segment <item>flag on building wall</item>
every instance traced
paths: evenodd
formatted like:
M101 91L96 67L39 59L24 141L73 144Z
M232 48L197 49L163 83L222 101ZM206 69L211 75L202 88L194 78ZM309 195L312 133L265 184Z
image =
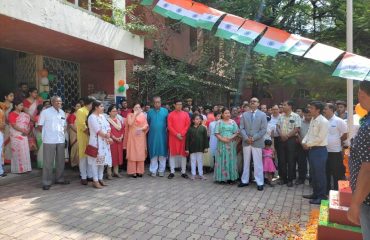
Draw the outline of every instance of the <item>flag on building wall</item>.
M250 20L247 19L244 23L235 34L233 34L230 38L238 42L249 45L250 44L266 29L266 25Z
M225 12L220 11L213 8L209 7L206 12L201 15L198 20L198 26L201 28L209 30L213 30L212 29L215 24L225 13Z
M330 46L324 44L318 43L307 52L303 57L319 61L325 64L330 65L342 54L344 53L344 51Z
M271 56L276 56L281 48L290 36L291 35L287 32L276 28L270 27L269 26L267 30L265 33L262 37L257 44L254 49L256 52Z
M182 20L185 16L187 16L191 14L188 12L192 5L192 1L188 0L160 0L154 8L153 11L163 16L178 20Z
M154 0L141 0L140 4L146 6L151 6L153 4Z
M339 77L352 79L357 80L363 80L367 77L369 72L370 72L370 59L351 53L346 52L346 53L332 75L335 76Z
M174 7L174 6L170 4L165 0L159 0L155 7L154 6L153 11L165 17L167 17L166 13L169 9Z
M245 21L245 19L231 14L227 14L221 22L218 27L217 31L215 35L222 38L228 39L232 38L230 37L235 34L243 24Z
M303 56L306 52L311 46L315 41L307 38L305 38L295 34L291 34L290 36L284 44L279 51L280 52L288 52L294 55L301 56Z

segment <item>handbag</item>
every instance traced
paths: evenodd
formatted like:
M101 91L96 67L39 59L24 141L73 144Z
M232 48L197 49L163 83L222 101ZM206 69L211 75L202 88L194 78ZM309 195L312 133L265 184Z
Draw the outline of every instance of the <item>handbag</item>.
M96 135L97 141L97 147L90 145L91 144L87 145L87 146L85 150L85 154L93 158L97 158L98 154L99 141L98 140L98 135Z

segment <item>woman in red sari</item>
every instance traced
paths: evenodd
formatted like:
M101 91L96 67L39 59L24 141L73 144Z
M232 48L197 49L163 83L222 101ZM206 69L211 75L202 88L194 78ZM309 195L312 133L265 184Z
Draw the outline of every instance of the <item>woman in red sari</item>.
M10 138L12 155L11 160L11 173L23 173L32 171L31 165L30 154L27 135L29 134L30 128L29 129L30 123L30 119L29 115L23 112L23 103L19 101L15 101L13 111L9 113L9 117L8 118L10 126Z
M113 139L113 143L110 145L112 157L113 175L115 177L121 178L122 177L119 173L119 165L123 165L123 149L124 127L124 119L122 119L118 118L118 111L115 105L113 105L109 107L107 112L109 116L107 119L110 125L111 129L111 138ZM112 168L108 166L107 171L107 177L110 181L113 177L112 176Z
M28 114L30 117L30 132L28 136L29 145L30 151L36 151L37 149L36 137L35 136L34 129L36 121L37 111L37 106L44 103L39 99L38 98L38 89L36 88L30 88L29 91L29 96L25 99L23 101L23 107L24 112Z

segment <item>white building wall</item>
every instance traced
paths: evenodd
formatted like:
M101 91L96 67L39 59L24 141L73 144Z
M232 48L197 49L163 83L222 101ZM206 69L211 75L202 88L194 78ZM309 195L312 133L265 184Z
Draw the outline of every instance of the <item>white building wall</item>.
M88 11L84 11L60 0L0 0L0 14L37 25L49 29L87 41L97 44L125 53L142 58L144 57L144 38L119 28L109 23L102 20L98 17Z

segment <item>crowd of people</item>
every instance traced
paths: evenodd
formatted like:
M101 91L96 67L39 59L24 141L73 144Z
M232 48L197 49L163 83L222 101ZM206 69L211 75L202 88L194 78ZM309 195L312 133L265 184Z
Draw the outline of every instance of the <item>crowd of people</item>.
M345 102L324 103L319 101L313 101L303 108L294 107L294 102L289 100L269 107L253 97L249 102L245 101L242 106L229 108L217 105L210 109L201 106L195 107L191 99L174 101L172 106L168 105L162 106L161 97L153 97L152 107L136 103L129 109L126 100L105 110L103 103L92 97L84 97L72 108L62 108L62 99L56 95L47 101L41 101L36 88L29 88L23 83L16 92L9 91L4 94L0 108L0 144L5 160L11 162L11 173L23 173L31 171L31 159L37 159L37 166L42 167L42 183L44 191L50 189L52 184L70 184L64 177L64 170L66 159L72 167L78 166L82 185L87 185L91 180L93 187L100 189L107 185L104 179L104 172L106 168L106 179L121 178L120 168L126 159L128 175L134 178L142 177L145 171L145 159L150 158L149 175L164 177L168 160L170 172L167 179L175 178L175 169L180 169L182 178L206 180L204 169L213 170L213 181L222 184L233 184L240 180L237 187L246 187L254 180L259 191L263 190L265 185L274 186L274 179L278 179L278 184L290 187L302 184L308 179L313 189L313 193L302 197L310 199L310 204L320 204L321 200L327 199L329 190L338 188L338 180L345 179L345 167L343 163L343 149L349 148L346 106ZM351 181L354 190L361 163L369 161L369 119L367 115L351 147L351 156L359 158L350 161ZM359 90L364 92L362 99L368 100L370 95L369 82L362 82ZM370 209L368 192L359 197ZM187 164L189 158L191 175L187 175ZM0 175L6 176L1 166ZM361 105L368 107L369 102L363 104L360 100ZM55 182L52 174L55 167Z

